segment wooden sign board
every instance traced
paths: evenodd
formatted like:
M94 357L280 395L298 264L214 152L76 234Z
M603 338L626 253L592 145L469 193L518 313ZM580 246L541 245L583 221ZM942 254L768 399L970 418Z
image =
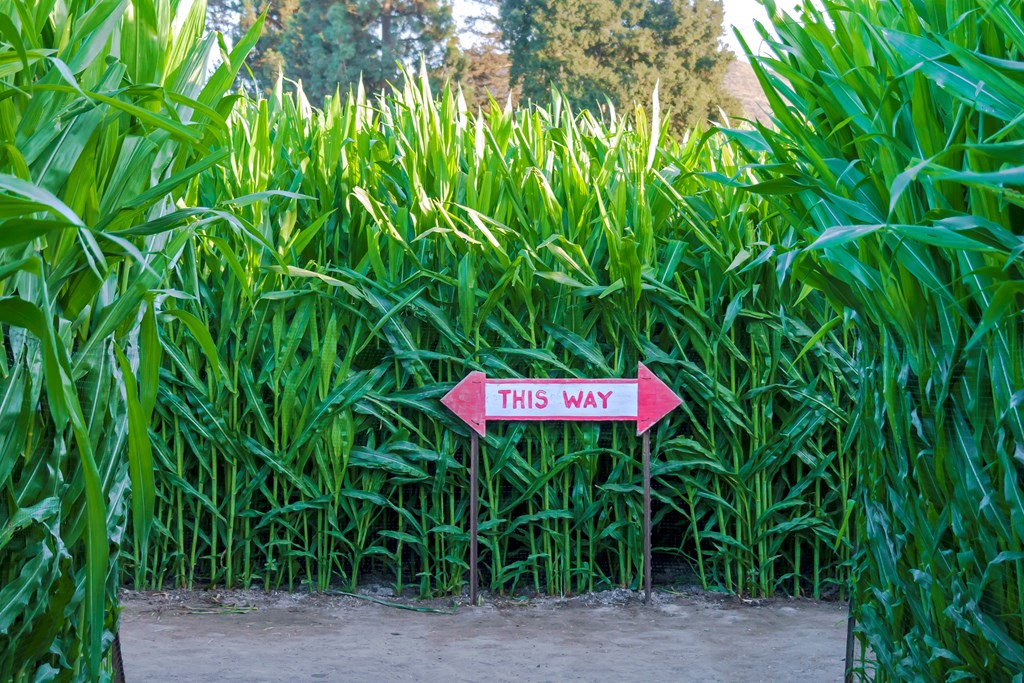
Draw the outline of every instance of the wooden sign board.
M442 402L479 434L485 437L487 420L526 421L636 421L638 435L646 432L652 425L681 404L681 399L645 366L639 363L637 379L489 379L482 372L472 372L442 398Z
M442 402L472 428L470 477L471 481L470 522L470 597L472 605L477 603L477 507L479 436L486 436L486 425L489 420L518 421L636 421L638 435L643 434L645 597L649 603L651 592L651 511L650 488L650 427L681 404L682 400L644 365L639 362L637 379L488 379L483 372L472 372L442 398Z

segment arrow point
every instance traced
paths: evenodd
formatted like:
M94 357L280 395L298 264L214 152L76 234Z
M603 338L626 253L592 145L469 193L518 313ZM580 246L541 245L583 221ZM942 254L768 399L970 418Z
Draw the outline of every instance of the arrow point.
M485 397L485 388L486 376L483 372L475 371L468 375L454 387L442 398L441 402L472 428L477 433L481 436L486 436Z
M638 363L638 403L637 434L641 435L666 415L682 404L682 399L659 378L655 375L642 363Z

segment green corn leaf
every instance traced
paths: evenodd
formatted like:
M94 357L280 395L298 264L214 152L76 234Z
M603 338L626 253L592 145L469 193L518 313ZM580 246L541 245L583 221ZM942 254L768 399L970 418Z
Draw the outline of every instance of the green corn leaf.
M155 508L155 484L153 468L153 457L149 439L147 414L138 394L138 385L129 361L119 347L115 344L114 349L124 381L128 412L128 451L129 469L132 486L132 502L133 536L137 540L141 553L138 561L145 566L147 546Z

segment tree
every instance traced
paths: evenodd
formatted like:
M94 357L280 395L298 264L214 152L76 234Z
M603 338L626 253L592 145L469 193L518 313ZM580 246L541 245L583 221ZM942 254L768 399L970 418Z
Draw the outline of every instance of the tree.
M437 70L453 59L456 50L455 29L449 0L350 0L344 3L336 3L329 0L304 0L292 20L281 50L286 74L289 78L302 80L306 92L314 102L332 93L340 86L344 91L362 78L367 90L379 89L398 79L398 62L415 67L422 56L429 70Z
M472 105L482 107L486 106L489 96L501 104L505 103L511 93L514 102L519 99L519 89L510 87L511 61L509 55L502 47L500 32L493 30L482 36L482 40L467 47L462 51L460 68L454 75L463 88L467 101Z
M207 0L206 25L207 29L220 32L233 43L242 35L242 20L247 11L246 3L242 0ZM251 26L251 21L247 26Z
M299 9L299 0L242 0L241 28L244 32L253 24L269 4L269 8L261 36L254 49L250 53L246 63L255 80L255 85L258 90L269 92L275 84L279 75L285 71L285 61L282 50L288 40L294 17Z
M496 3L486 0L463 0L463 9L470 8L472 12L463 17L463 24L460 30L461 53L455 67L448 76L461 85L467 101L472 107L486 107L489 97L504 105L510 95L515 102L519 97L519 89L511 87L510 79L511 69L511 59L503 44L502 33L497 29L498 17Z
M556 86L577 105L598 111L609 101L619 108L647 100L659 80L661 100L673 112L677 126L691 126L714 115L719 107L736 108L720 86L733 55L720 44L724 14L721 0L499 0L499 23L512 60L511 83L521 85L524 98L546 101L551 84Z

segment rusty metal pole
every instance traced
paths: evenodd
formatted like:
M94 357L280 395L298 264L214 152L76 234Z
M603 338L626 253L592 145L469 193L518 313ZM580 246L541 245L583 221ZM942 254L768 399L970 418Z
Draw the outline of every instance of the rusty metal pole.
M478 466L479 438L474 430L471 435L470 474L470 564L470 601L472 605L477 606L478 580Z
M847 625L846 655L845 660L844 683L853 683L853 674L855 650L855 635L856 619L854 615L854 597L851 592L849 603L849 611Z
M642 436L643 448L644 505L644 570L645 604L649 604L651 599L652 584L651 553L651 478L650 455L650 436L649 431L645 431Z
M119 626L114 633L114 637L111 649L111 659L113 670L113 677L114 683L126 683L126 678L119 635Z

